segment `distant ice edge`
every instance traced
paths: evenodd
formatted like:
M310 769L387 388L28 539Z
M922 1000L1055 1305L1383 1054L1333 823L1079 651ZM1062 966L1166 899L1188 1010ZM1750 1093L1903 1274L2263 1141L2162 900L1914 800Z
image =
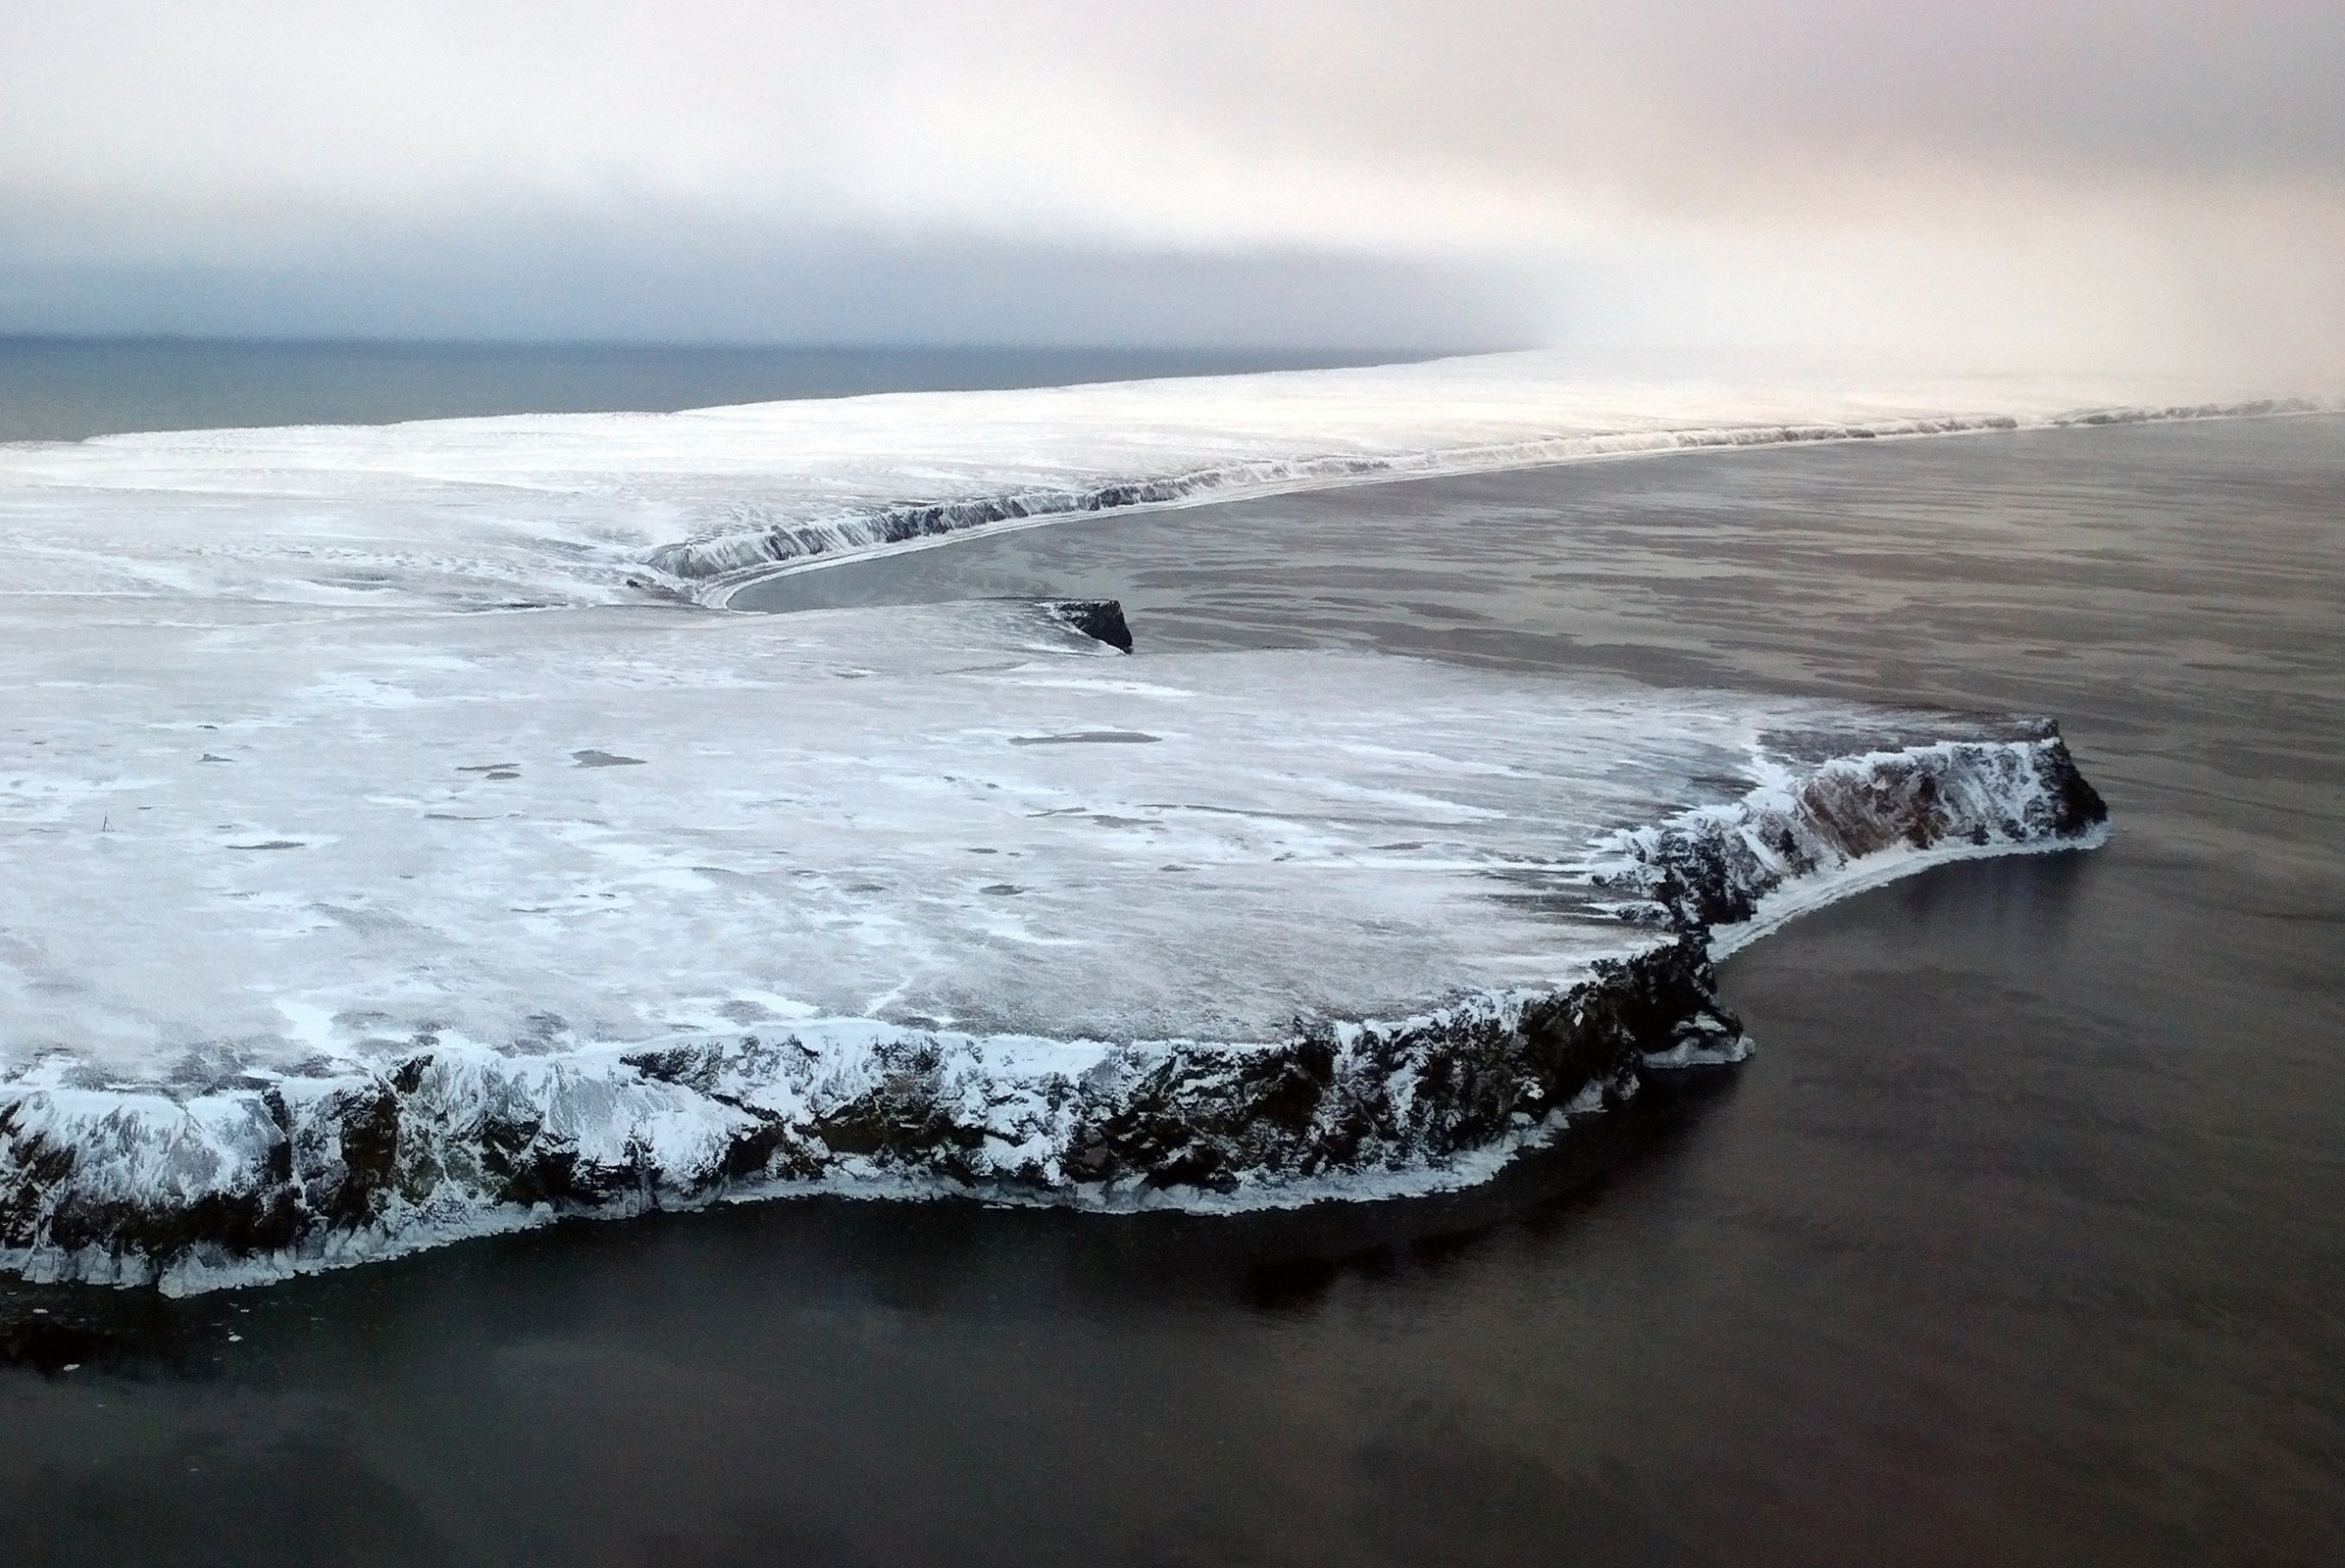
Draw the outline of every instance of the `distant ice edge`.
M1590 883L1619 896L1623 953L1561 992L1464 995L1401 1021L1297 1021L1289 1039L1253 1046L1160 1040L1117 1045L921 1031L868 1020L836 1020L764 1035L697 1036L536 1057L431 1040L373 1073L244 1080L192 1093L0 1084L0 1268L34 1281L158 1285L169 1295L268 1282L579 1215L611 1216L819 1192L875 1197L968 1196L1104 1210L1167 1207L1210 1211L1397 1196L1473 1185L1583 1114L1634 1095L1641 1073L1742 1059L1752 1046L1714 991L1713 956L1795 911L1948 858L2089 846L2106 836L2107 812L2051 724L2031 724L1997 740L1954 741L1835 759L1803 776L1768 774L1741 800L1603 840L1585 862Z
M660 580L636 582L721 609L739 590L771 575L851 556L889 553L973 532L1027 526L1105 512L1189 506L1370 482L1466 475L1601 459L1725 449L2293 415L2330 412L2334 400L2291 397L2084 409L2032 418L1994 414L1587 432L1410 452L1255 458L1182 471L939 500L910 501L841 512L826 517L763 516L755 505L736 505L734 525L655 547L640 559Z

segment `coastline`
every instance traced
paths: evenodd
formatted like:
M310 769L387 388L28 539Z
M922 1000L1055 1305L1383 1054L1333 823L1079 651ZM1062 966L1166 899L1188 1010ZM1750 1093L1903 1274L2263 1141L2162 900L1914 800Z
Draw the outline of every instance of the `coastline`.
M677 1039L546 1057L448 1045L419 1051L354 1078L266 1074L189 1099L68 1087L35 1074L0 1091L0 1268L38 1283L154 1284L172 1295L273 1281L581 1216L605 1217L818 1193L896 1198L962 1197L1116 1212L1167 1207L1206 1213L1389 1198L1470 1186L1637 1088L1641 1074L1739 1062L1752 1045L1716 993L1712 960L1801 910L1951 859L2094 846L2106 836L2107 811L2048 725L2028 739L1932 745L1834 760L1801 780L1765 782L1734 810L1710 808L1599 845L1592 882L1628 900L1652 934L1559 992L1472 997L1409 1019L1310 1024L1282 1043L1060 1042L918 1030L862 1019L808 1022L779 1035Z
M1559 437L1492 451L1432 454L1385 463L1344 458L1297 460L1293 474L1211 471L1110 483L1097 490L1014 495L951 503L913 502L800 527L743 541L684 541L655 548L644 561L658 575L635 584L716 610L733 609L738 596L780 578L841 564L878 560L1105 514L1138 516L1232 503L1429 479L1460 478L1604 463L1872 441L1887 443L2111 426L2318 416L2338 412L2345 400L2290 397L2181 407L2132 407L2024 418L2009 416L1956 416L1876 425L1767 425ZM872 542L834 545L823 541L824 530L872 533ZM732 566L720 564L746 550L753 559ZM784 553L757 560L764 548Z

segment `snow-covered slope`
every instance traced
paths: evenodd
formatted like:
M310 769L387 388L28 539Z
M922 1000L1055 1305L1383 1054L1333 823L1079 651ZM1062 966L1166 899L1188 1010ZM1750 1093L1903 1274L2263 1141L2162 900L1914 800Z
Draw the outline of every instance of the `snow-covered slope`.
M944 535L1123 508L1175 505L1333 484L1660 451L2307 407L2237 386L2172 380L1848 374L1621 377L1546 352L1383 367L1014 391L887 395L654 415L523 416L371 426L118 435L76 444L0 446L0 530L18 585L54 591L225 596L335 606L623 603L653 590L719 604L745 581L816 556L912 546Z

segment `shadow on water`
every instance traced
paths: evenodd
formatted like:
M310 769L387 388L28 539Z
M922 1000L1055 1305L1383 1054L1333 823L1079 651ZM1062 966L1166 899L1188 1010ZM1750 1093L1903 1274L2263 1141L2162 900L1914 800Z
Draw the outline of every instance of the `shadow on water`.
M1603 1540L1642 1542L1646 1515L1607 1492L1643 1486L1624 1467L1559 1474L1494 1438L1440 1396L1411 1397L1359 1433L1318 1428L1307 1389L1279 1389L1314 1345L1352 1339L1359 1314L1456 1292L1526 1246L1570 1265L1573 1238L1617 1177L1685 1142L1735 1093L1732 1070L1674 1075L1477 1189L1417 1200L1214 1218L1168 1214L1106 1217L940 1201L780 1200L610 1224L583 1221L260 1290L169 1300L152 1293L13 1288L1 1294L0 1519L18 1519L11 1560L28 1563L682 1563L1542 1561L1564 1540L1594 1563L1655 1560L1597 1549ZM1280 1503L1280 1431L1299 1419L1330 1451L1309 1461L1311 1495Z
M757 1201L610 1223L586 1219L261 1289L172 1299L154 1293L0 1283L0 1375L218 1381L271 1351L222 1349L222 1335L315 1323L332 1340L369 1322L404 1322L452 1290L488 1293L517 1309L481 1320L490 1341L566 1317L565 1300L602 1300L657 1280L646 1306L662 1319L680 1310L674 1283L690 1279L692 1311L743 1332L782 1303L858 1301L904 1313L1126 1313L1137 1307L1308 1315L1343 1282L1433 1276L1505 1233L1559 1239L1622 1167L1684 1140L1735 1091L1733 1068L1655 1074L1637 1098L1607 1112L1579 1118L1555 1145L1527 1152L1490 1181L1458 1191L1407 1199L1215 1216L1163 1212L1102 1216L951 1199L912 1202L824 1197Z

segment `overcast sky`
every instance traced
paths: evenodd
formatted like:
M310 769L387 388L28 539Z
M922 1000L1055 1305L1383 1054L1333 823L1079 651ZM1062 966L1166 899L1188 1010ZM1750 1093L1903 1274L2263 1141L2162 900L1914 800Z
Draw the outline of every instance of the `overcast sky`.
M136 4L0 0L0 329L835 341L1393 344L1794 342L1900 353L2331 370L2345 366L2345 8L2338 0L1564 0L1550 4L1037 0L1031 4L559 0Z

